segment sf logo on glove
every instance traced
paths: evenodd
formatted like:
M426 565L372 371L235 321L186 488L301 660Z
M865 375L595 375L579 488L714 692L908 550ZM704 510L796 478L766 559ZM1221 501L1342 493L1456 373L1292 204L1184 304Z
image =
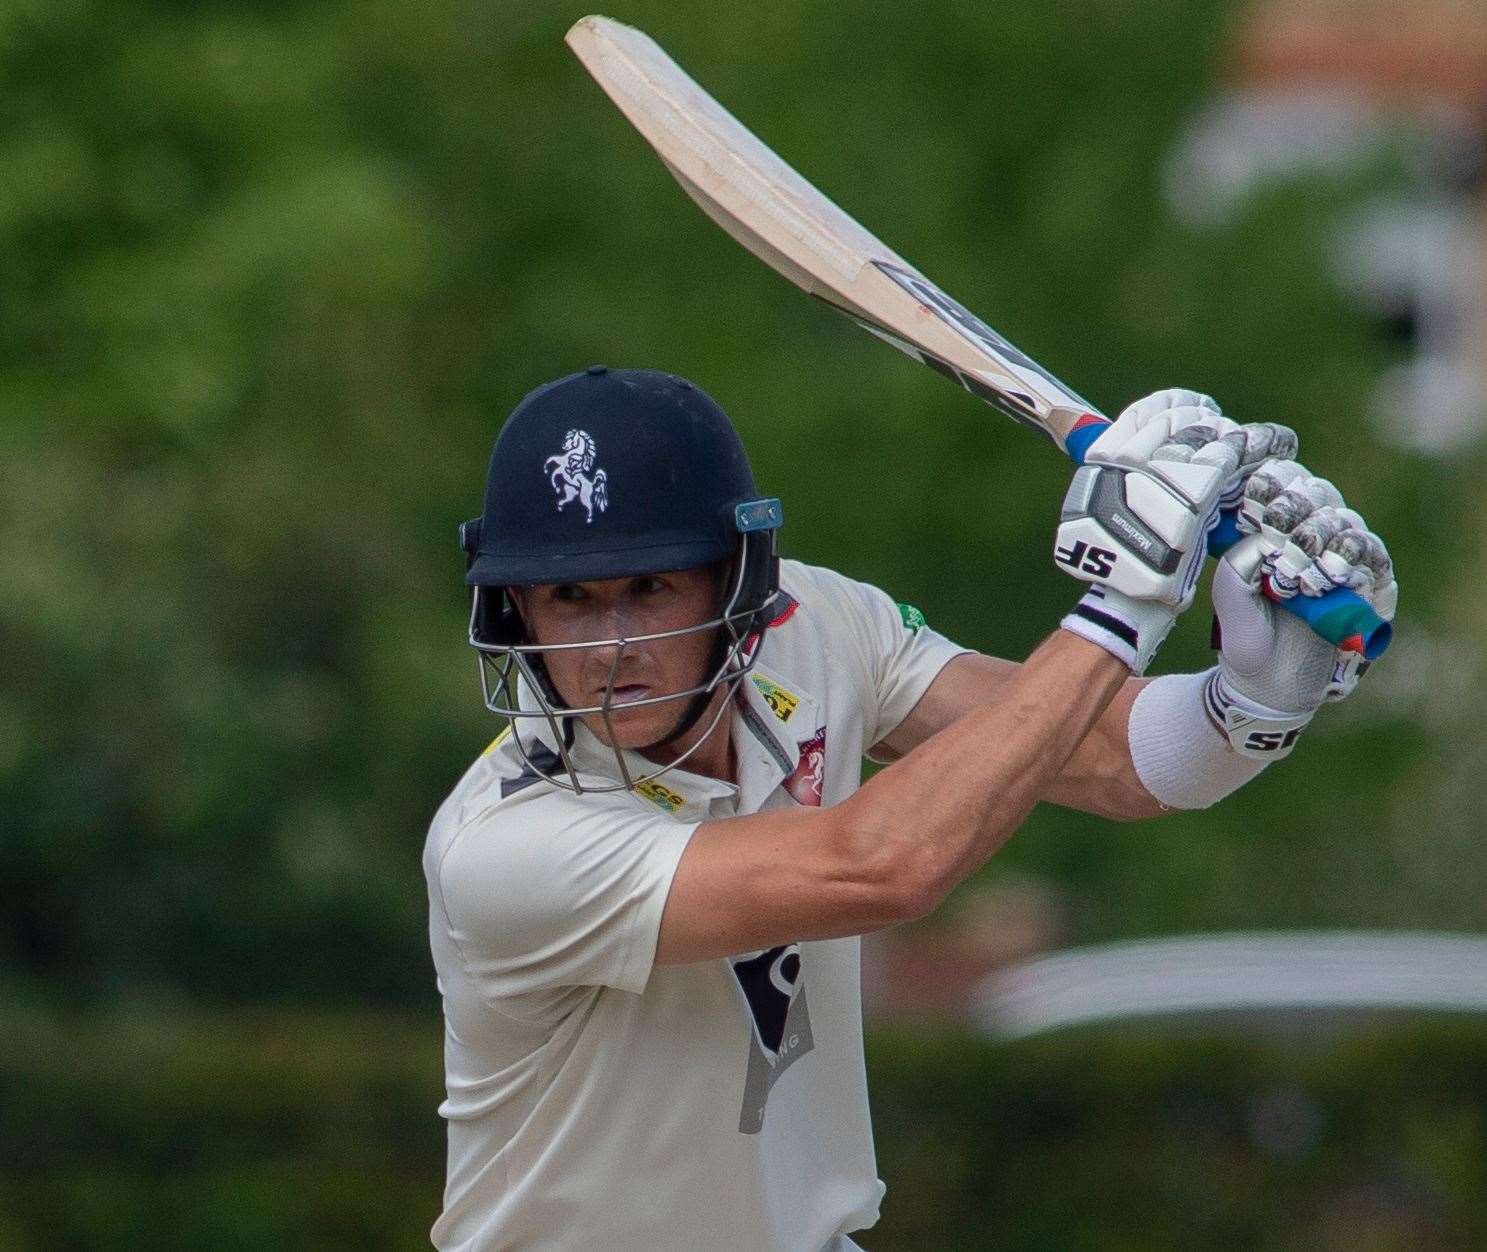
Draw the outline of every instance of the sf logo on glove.
M1083 541L1076 541L1066 547L1055 547L1055 560L1071 569L1101 579L1107 578L1112 574L1118 557L1115 552L1088 544Z

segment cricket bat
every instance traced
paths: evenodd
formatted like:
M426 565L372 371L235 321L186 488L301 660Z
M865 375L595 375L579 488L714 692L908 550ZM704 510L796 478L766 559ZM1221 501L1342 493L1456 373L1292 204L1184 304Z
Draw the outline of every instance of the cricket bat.
M597 14L580 19L565 35L569 47L702 211L737 241L786 278L906 354L951 379L1006 416L1045 437L1077 461L1109 423L1098 410L942 290L811 185L710 96L645 33ZM1339 589L1319 598L1297 596L1277 603L1302 617L1327 640L1377 657L1387 645L1391 629L1355 592Z

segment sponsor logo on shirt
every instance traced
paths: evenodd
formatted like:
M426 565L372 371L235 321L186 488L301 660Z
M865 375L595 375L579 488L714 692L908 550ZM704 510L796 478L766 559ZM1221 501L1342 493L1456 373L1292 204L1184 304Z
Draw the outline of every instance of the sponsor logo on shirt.
M635 785L634 791L651 801L668 813L675 813L683 807L686 801L684 796L655 780L650 780Z
M751 1042L738 1131L756 1135L762 1128L769 1094L776 1081L795 1062L815 1048L802 977L800 944L792 944L733 958L731 965L751 1018Z
M898 608L904 628L912 634L917 634L920 629L927 625L927 621L921 610L911 604L899 603Z
M782 722L788 722L799 705L799 697L768 678L758 675L752 675L751 680L775 716Z
M825 758L826 729L824 725L808 740L800 745L799 763L794 771L782 784L790 795L800 804L811 807L819 807L822 802L823 781Z

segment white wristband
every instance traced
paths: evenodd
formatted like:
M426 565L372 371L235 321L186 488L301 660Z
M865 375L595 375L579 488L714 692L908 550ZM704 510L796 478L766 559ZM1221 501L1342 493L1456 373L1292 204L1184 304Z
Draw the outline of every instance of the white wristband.
M1146 684L1133 703L1128 723L1128 743L1135 771L1148 792L1166 808L1188 809L1207 808L1256 776L1269 761L1238 754L1206 710L1206 692L1215 669L1198 674L1165 675Z
M1175 622L1177 611L1169 606L1152 601L1137 600L1097 583L1090 587L1071 612L1061 620L1061 627L1105 649L1124 663L1137 675L1142 674Z

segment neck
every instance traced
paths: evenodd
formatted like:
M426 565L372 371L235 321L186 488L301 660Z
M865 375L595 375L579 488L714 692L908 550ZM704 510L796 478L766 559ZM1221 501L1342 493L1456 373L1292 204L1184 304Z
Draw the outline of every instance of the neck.
M681 767L689 772L730 782L736 782L731 736L732 719L725 710L719 715L719 706L728 700L731 689L725 684L715 692L696 724L685 736L675 742L643 753L645 758L661 765L673 763L696 745L695 749Z

